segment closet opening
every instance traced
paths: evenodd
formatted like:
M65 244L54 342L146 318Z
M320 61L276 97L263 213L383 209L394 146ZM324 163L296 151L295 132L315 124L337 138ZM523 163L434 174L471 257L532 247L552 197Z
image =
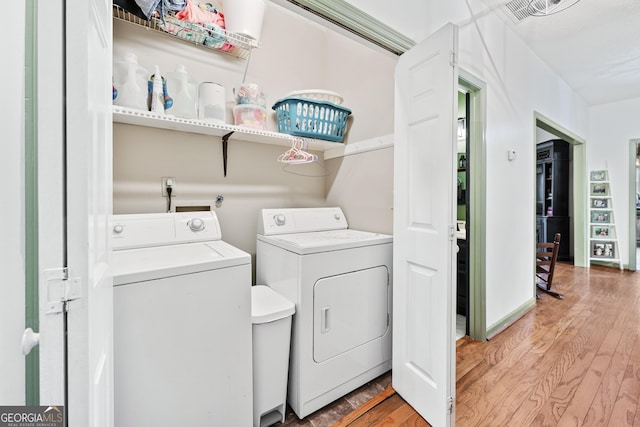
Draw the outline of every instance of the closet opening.
M457 323L456 339L466 336L474 340L483 341L487 340L486 317L486 268L484 257L486 250L486 147L485 140L486 118L486 84L464 70L460 69L458 84L458 134L456 150L456 180L458 184L455 188L456 210L456 234L459 251L456 257L456 281L457 285L455 306Z
M471 154L470 149L470 128L469 93L465 90L458 90L458 122L457 145L457 175L456 198L457 202L456 223L456 233L458 250L457 255L457 286L456 309L456 340L469 334L469 255L468 246L469 236L470 200L469 195L472 182L469 178L470 164L469 159Z

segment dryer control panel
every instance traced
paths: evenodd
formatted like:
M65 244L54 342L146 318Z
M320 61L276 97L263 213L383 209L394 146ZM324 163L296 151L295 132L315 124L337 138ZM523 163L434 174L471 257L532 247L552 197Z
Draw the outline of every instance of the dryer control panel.
M328 208L294 208L272 209L262 209L258 219L258 234L265 235L271 235L312 232L347 229L348 225L343 212L340 207L330 207Z

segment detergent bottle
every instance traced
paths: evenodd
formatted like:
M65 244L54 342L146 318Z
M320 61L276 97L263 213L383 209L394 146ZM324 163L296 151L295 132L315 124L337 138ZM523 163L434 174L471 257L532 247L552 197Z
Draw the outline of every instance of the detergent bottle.
M137 63L137 58L135 54L129 52L125 54L124 59L119 61L114 61L113 68L113 86L115 98L112 102L116 105L143 110L147 109L146 103L147 97L147 80L149 75L148 71Z
M197 84L194 78L189 75L184 65L179 64L176 68L174 72L167 73L166 77L168 94L169 92L173 100L173 105L170 113L177 117L189 119L195 119L197 116Z

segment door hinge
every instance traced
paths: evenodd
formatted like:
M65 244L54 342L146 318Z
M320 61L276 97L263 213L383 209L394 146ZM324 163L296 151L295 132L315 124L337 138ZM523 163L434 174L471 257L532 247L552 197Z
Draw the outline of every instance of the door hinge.
M55 314L62 313L67 302L81 298L81 283L79 277L73 277L67 267L63 268L44 270L44 279L46 282L47 304L47 314Z
M448 403L447 401L449 413L452 414L453 412L454 404L453 397L451 396L448 397Z
M457 63L457 57L455 52L453 51L451 51L450 54L450 65L455 68L458 64Z

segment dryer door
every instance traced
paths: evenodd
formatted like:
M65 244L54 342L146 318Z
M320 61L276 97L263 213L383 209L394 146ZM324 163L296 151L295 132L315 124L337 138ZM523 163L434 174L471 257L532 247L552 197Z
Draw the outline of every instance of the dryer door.
M385 335L389 327L389 272L385 265L320 279L316 283L314 287L314 344L313 355L315 363L320 363Z

